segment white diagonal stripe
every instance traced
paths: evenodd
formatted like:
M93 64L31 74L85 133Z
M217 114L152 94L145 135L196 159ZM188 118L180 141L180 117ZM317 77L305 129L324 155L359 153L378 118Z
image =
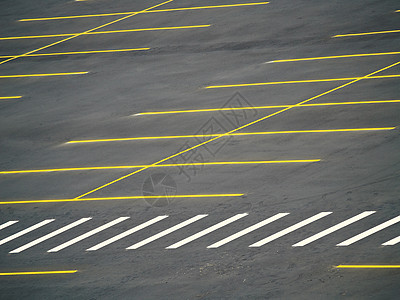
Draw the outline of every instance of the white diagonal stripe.
M249 247L260 247L268 243L285 235L300 228L320 219L332 213L333 212L322 212L307 219L293 225L270 236L267 237L257 242L250 245Z
M57 252L78 242L91 236L108 228L117 224L130 218L131 217L121 217L92 230L88 232L73 239L62 244L47 251L48 252Z
M151 242L167 235L194 222L195 222L209 215L205 214L202 214L204 215L198 215L178 224L159 233L152 236L133 245L125 249L131 250L132 249L137 249Z
M123 238L149 226L162 220L168 217L169 216L165 215L163 216L159 216L152 219L146 222L115 236L90 248L89 248L85 251L95 251L108 245Z
M283 217L289 214L290 213L279 213L267 219L253 225L239 232L232 235L208 246L207 248L217 248L236 239L249 233L257 229Z
M1 225L0 226L0 230L1 230L14 224L18 222L19 221L9 221Z
M327 229L320 232L295 244L291 246L296 247L304 246L312 242L332 233L340 229L358 221L370 215L375 213L377 211L366 211L344 221Z
M19 253L42 242L51 238L68 230L85 222L93 218L81 218L81 219L74 222L61 228L50 233L44 236L24 245L16 249L9 252L10 253Z
M244 214L238 214L234 216L216 224L193 235L190 236L182 240L167 247L165 248L168 249L175 249L180 247L209 233L227 225L235 221L248 215L247 213L242 213Z
M387 246L391 246L395 245L400 242L400 236L397 237L392 239L382 244L382 245Z
M52 222L56 219L47 219L23 230L12 235L8 237L1 240L0 241L0 245L4 244L19 237L28 233L51 222Z
M398 222L400 222L400 215L396 217L391 219L385 222L370 229L359 234L336 245L337 246L347 246L356 242L366 237L386 228Z

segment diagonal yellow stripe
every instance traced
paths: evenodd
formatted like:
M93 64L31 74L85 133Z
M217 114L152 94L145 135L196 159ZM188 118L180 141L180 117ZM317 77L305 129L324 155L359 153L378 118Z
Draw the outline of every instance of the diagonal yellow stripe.
M332 38L345 37L356 36L373 35L381 34L396 33L400 33L400 30L389 30L385 31L380 31L370 32L360 33L342 34L332 36Z

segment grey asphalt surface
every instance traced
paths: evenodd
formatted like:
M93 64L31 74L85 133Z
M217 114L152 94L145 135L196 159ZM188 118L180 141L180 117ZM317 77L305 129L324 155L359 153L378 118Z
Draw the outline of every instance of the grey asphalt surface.
M227 132L271 114L278 113L238 132L387 127L397 127L390 131L287 134L223 137L164 163L322 159L314 163L237 165L155 168L148 169L85 196L89 198L136 196L151 189L150 179L167 176L172 182L155 186L155 195L169 193L183 195L208 194L245 194L237 197L146 199L18 204L0 204L0 224L14 220L19 222L0 231L1 240L48 218L55 221L0 246L0 272L79 270L75 274L0 276L0 299L399 299L400 269L337 269L337 265L400 265L399 246L380 245L399 235L399 223L346 247L335 246L343 241L399 215L400 173L400 103L345 105L293 108L279 113L280 108L212 112L159 115L134 115L142 112L216 108L236 106L293 105L351 81L345 81L206 89L210 85L334 78L362 77L400 61L400 55L390 55L279 63L264 63L280 59L399 51L400 33L338 38L330 37L341 34L399 29L399 1L296 1L282 0L263 5L139 14L100 29L112 30L212 24L205 28L121 33L77 37L38 52L43 53L148 47L147 51L18 58L0 65L0 75L44 73L90 72L84 75L0 79L0 97L22 95L22 99L0 100L0 171L151 164L205 140L194 138L76 144L65 144L72 140L203 134ZM83 32L122 17L114 16L64 20L17 22L23 18L77 15L144 10L162 2L155 1L90 0L81 2L54 0L23 1L2 0L0 12L0 37ZM132 172L126 169L18 174L0 174L0 202L75 198ZM399 78L362 80L308 102L322 103L400 99ZM22 54L63 39L63 37L17 40L0 40L0 55ZM297 242L360 213L373 210L377 213L303 247L291 247ZM333 213L257 249L248 246L268 236L326 210ZM206 249L209 245L278 213L291 214L216 249ZM177 249L164 249L172 244L242 212L247 216ZM170 217L96 251L85 250L161 214ZM129 246L199 214L208 216L136 250L125 250ZM84 217L93 217L89 221L17 254L10 251ZM55 253L48 250L120 217L129 219ZM246 1L175 0L156 9L234 4ZM400 74L399 64L376 75Z

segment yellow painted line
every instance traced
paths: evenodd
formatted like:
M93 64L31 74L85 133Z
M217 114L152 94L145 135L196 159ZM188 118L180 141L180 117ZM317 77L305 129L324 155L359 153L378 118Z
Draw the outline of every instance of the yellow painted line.
M71 72L69 73L57 73L39 74L28 74L10 75L0 75L0 79L5 78L17 78L34 77L44 77L55 76L59 76L78 75L82 75L90 73L88 72Z
M7 276L26 275L38 275L57 274L72 274L78 272L78 270L63 270L59 271L45 271L27 272L18 272L4 273L0 273L0 276Z
M315 57L305 58L287 59L275 60L267 62L265 63L274 63L291 62L306 61L331 59L344 58L362 57L377 56L392 55L396 55L400 54L400 52L382 52L380 53L371 53L357 54L343 55L329 56Z
M170 114L194 113L211 112L221 111L242 110L268 109L278 108L282 108L297 107L295 108L304 107L329 106L348 105L371 104L379 104L396 103L400 103L400 100L379 100L375 101L355 101L349 102L327 103L304 104L302 105L270 105L266 106L244 107L221 108L203 109L181 110L169 111L165 111L145 112L134 114L133 116L155 115Z
M318 133L324 133L347 132L355 132L376 131L380 131L393 130L397 127L383 127L381 128L364 128L342 129L337 129L315 130L305 130L283 131L276 131L258 132L236 133L232 133L226 136L240 136L263 135L288 134ZM148 140L169 139L192 138L197 138L216 137L220 134L203 134L201 135L183 135L161 136L138 137L124 138L98 139L84 140L75 140L67 142L66 144L91 143L104 142L121 142L125 141Z
M225 162L215 162L193 163L172 164L152 165L139 165L117 166L89 167L66 168L50 169L24 170L4 171L0 171L0 174L19 174L34 173L53 172L76 171L99 170L122 169L127 169L142 168L146 167L151 168L174 167L185 166L208 166L231 165L237 165L260 164L276 164L299 163L309 163L322 161L319 159L313 159L311 160L286 160L264 161L247 161Z
M375 269L390 268L400 268L400 265L339 265L335 267L338 268L371 268Z
M41 35L25 36L5 37L1 37L0 40L7 40L30 39L44 38L63 37L67 37L79 35L92 35L105 34L124 33L133 32L154 31L169 30L188 29L205 28L211 26L211 23L206 25L194 25L186 26L164 27L147 28L131 29L123 30L101 31L93 32L75 33L57 34Z
M396 33L400 33L400 30L389 30L385 31L381 31L369 32L360 33L342 34L332 36L332 38L345 37L357 36L372 35L383 34Z
M0 97L0 100L17 99L19 99L23 97L21 96L6 96L4 97Z
M136 12L126 12L112 13L96 14L84 15L68 16L54 17L38 18L22 19L18 21L24 22L29 21L44 21L51 20L70 19L81 18L100 17L124 15L143 13L148 13L171 12L180 11L195 10L210 9L221 8L240 7L247 6L251 6L264 5L270 2L257 2L255 3L243 3L239 4L219 5L210 6L188 7L178 8L166 9L146 11Z
M173 196L144 196L138 195L140 196L113 197L93 198L86 198L82 199L78 198L70 199L59 199L37 200L13 201L6 201L0 202L0 205L9 204L19 204L42 203L49 203L70 202L93 201L99 201L122 200L146 199L170 198ZM193 195L174 195L173 198L205 198L226 197L239 197L245 194L195 194Z
M376 79L395 78L400 77L400 75L385 75L381 76L372 76L364 78L365 77L360 77L338 78L323 79L307 80L288 81L270 82L248 83L239 84L223 85L222 85L207 86L206 89L226 88L235 87L247 87L256 86L275 85L288 84L311 83L323 82L346 81L359 80L364 79L362 80L369 79Z
M26 56L24 57L33 57L48 56L65 55L86 54L108 53L122 52L139 51L150 50L150 48L135 48L133 49L123 49L103 50L84 51L66 52L45 53L35 54L24 55ZM5 56L0 56L0 58L11 58L16 56L14 55L9 55Z

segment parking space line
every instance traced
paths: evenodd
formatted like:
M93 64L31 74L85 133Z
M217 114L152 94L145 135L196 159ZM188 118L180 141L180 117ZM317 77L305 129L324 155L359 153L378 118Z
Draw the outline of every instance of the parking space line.
M5 97L0 97L0 100L4 100L19 99L23 97L21 96L3 96Z
M400 241L400 236L397 237L392 239L382 244L384 246L392 246L398 244Z
M72 245L85 239L100 232L109 228L130 218L131 217L120 217L116 219L103 225L88 232L77 237L66 242L47 251L48 252L57 252Z
M263 63L266 64L273 63L292 62L304 61L323 60L330 59L345 58L362 57L377 56L392 55L396 55L400 54L400 52L383 52L381 53L368 53L360 54L340 55L333 56L313 57L306 58L286 59L274 60Z
M9 252L10 253L19 253L38 244L47 240L64 232L75 227L92 219L91 217L87 218L83 218L63 227L48 234L22 246Z
M250 245L249 247L260 247L270 242L290 233L298 229L318 220L331 214L333 212L321 212L309 218L295 224L287 228L267 237L257 242Z
M289 214L290 213L279 213L265 220L255 224L247 228L227 237L223 239L208 246L207 248L217 248L243 236L255 230L275 221Z
M399 222L400 222L400 215L396 217L391 219L385 222L370 229L359 234L340 243L335 246L348 246L354 243L371 235L382 230Z
M341 34L332 36L332 38L347 37L357 36L372 35L382 34L395 33L400 33L400 30L388 30L384 31L380 31L370 32L359 33Z
M34 230L54 221L56 219L47 219L45 220L40 222L23 230L16 233L8 237L1 240L0 241L0 245L2 245L21 236L26 234Z
M310 163L322 161L319 159L312 159L310 160L289 160L259 161L255 161L219 162L213 162L191 163L172 164L150 165L142 165L120 166L115 166L93 167L68 168L52 169L28 170L6 171L0 171L0 174L23 174L32 173L55 172L75 171L92 170L99 170L122 169L128 169L148 167L151 168L174 167L185 166L209 166L232 165L238 165L261 164L277 164L300 163Z
M400 77L400 75L383 75L381 76L370 76L365 78L363 77L336 78L325 79L303 80L282 81L272 82L268 82L246 83L239 84L219 85L215 85L203 87L206 89L229 88L234 87L247 87L256 86L275 85L290 84L313 83L326 82L345 81L373 79L377 79L396 78Z
M119 240L136 232L145 228L162 220L163 220L169 216L167 215L162 215L164 216L159 216L152 219L144 223L134 227L117 235L102 242L90 248L86 249L86 251L95 251L104 247Z
M123 49L103 50L82 51L66 52L45 53L35 54L24 55L26 56L24 57L33 57L50 56L67 55L88 54L112 53L121 52L141 51L150 50L150 48L136 48L132 49ZM11 58L17 56L15 55L7 55L5 56L0 56L0 59L5 58Z
M352 268L362 268L375 269L379 269L396 268L400 268L400 265L337 265L339 266L335 266L335 268L339 268L343 269L348 268L354 269Z
M169 228L139 242L133 245L126 248L128 250L132 250L137 249L145 245L163 237L171 233L191 224L203 218L208 216L208 214L201 214L203 215L198 215L191 218L174 226Z
M82 198L60 199L56 199L34 200L12 201L4 201L0 202L0 205L17 204L43 203L48 203L71 202L94 201L100 201L123 200L146 199L172 198L172 196L164 196L160 195L154 196L145 196L140 195L136 196L116 197L109 197L87 198ZM207 198L228 197L240 197L245 195L243 194L236 194L230 193L232 194L199 194L177 195L173 196L175 198Z
M207 9L226 8L241 7L250 6L255 6L268 4L270 2L257 2L255 3L243 3L237 4L219 5L209 6L189 7L177 8L167 9L163 9L147 11L131 12L109 13L97 14L83 15L69 16L53 17L21 19L20 22L35 21L41 21L69 19L81 18L102 17L124 15L144 13L174 12L178 11L197 10Z
M79 33L54 34L44 35L23 36L5 37L0 37L0 40L9 40L30 39L46 38L61 37L68 37L80 35L80 36L105 34L124 33L134 32L155 31L170 30L189 29L206 28L211 26L211 24L207 24L205 25L198 25L182 26L168 27L148 28L130 29L122 30L102 31L98 31Z
M67 73L56 73L38 74L28 74L10 75L0 75L1 80L2 79L9 78L18 78L37 77L42 77L59 76L63 76L78 75L82 75L90 73L88 72L71 72Z
M45 271L27 272L14 272L4 273L0 273L0 276L8 276L27 275L45 275L64 274L70 274L78 272L78 270L62 270L58 271Z
M320 232L293 245L291 246L294 247L299 247L304 246L319 239L332 233L338 230L358 221L362 219L375 213L377 211L366 211L344 221L327 229Z
M186 238L167 247L165 248L168 249L176 249L182 246L202 237L216 230L225 226L242 218L248 215L248 213L241 213L243 214L238 214L223 221L216 224L197 233Z
M0 230L1 230L10 226L18 222L17 220L13 221L9 221L0 225Z

